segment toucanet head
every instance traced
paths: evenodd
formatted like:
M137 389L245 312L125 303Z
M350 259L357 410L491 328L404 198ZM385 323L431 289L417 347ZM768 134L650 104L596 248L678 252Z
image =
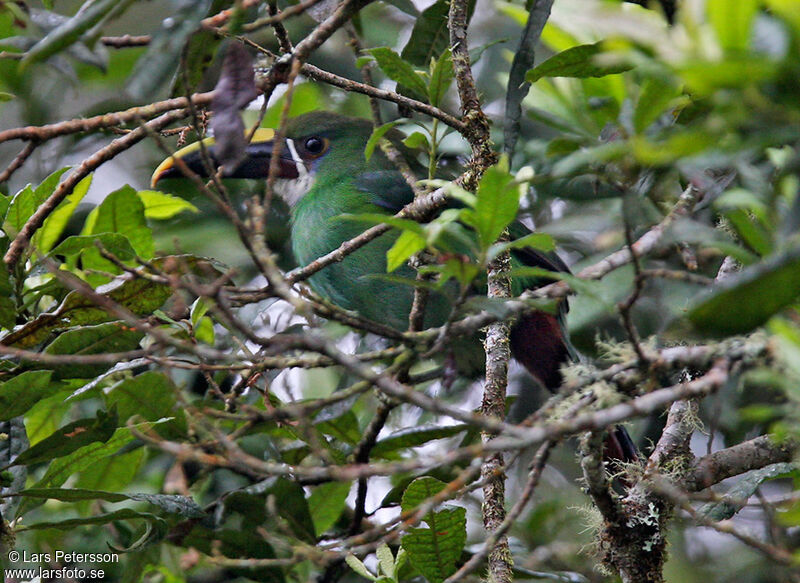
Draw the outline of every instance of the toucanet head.
M294 118L287 123L284 139L280 148L275 189L291 205L295 204L312 186L319 175L339 176L344 175L352 176L364 170L367 163L363 152L373 129L372 124L367 120L318 111ZM233 170L224 170L224 178L267 179L271 157L276 145L276 133L272 130L260 127L247 147L244 158ZM158 181L165 178L178 178L185 175L176 159L180 159L191 171L202 177L208 177L208 168L204 161L200 141L179 150L159 165L152 177L152 186L155 187ZM212 161L212 167L216 166L214 138L207 138L202 142Z

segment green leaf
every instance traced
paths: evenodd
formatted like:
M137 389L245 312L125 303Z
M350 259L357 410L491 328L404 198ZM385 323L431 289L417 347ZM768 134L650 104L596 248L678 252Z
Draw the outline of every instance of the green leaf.
M53 193L59 182L60 177L70 168L66 167L53 172L34 189L29 185L14 195L8 207L3 223L3 229L9 236L15 236L42 203Z
M182 212L187 211L195 213L199 213L199 209L194 205L187 201L181 198L172 196L158 191L146 190L136 192L138 196L144 205L144 216L149 219L162 220L171 218Z
M195 339L210 346L214 346L215 342L215 333L213 321L208 317L203 317L194 325L192 331Z
M708 18L716 34L718 40L723 49L727 51L743 51L747 49L750 41L752 25L760 3L756 0L739 0L735 2L729 2L725 0L707 0L706 7Z
M795 30L795 34L800 34L800 11L798 11L797 0L766 0L765 3L773 13L779 16L792 26Z
M428 512L424 518L429 528L412 528L403 536L401 544L413 566L431 582L439 583L456 571L456 562L459 558L466 542L466 509L446 507L441 510ZM403 512L409 512L447 487L445 483L430 477L423 477L415 480L408 486L402 498L401 507Z
M344 510L347 497L351 489L351 482L328 482L314 487L308 498L308 505L317 537L321 536L334 525Z
M353 555L349 554L345 557L345 561L350 568L356 573L361 576L369 580L373 581L377 581L379 579L369 571L362 561Z
M4 328L8 330L12 329L16 324L17 307L12 297L14 291L9 271L5 263L0 261L0 328Z
M725 217L733 227L742 240L747 246L758 254L764 256L769 254L773 249L773 244L771 235L762 223L751 216L749 212L743 209L733 209L723 213Z
M391 550L386 543L382 543L376 550L376 555L378 559L379 568L385 575L391 579L395 579L395 561Z
M113 491L121 491L127 489L135 479L146 458L147 453L143 447L136 448L97 460L90 467L83 469L71 485L72 487L82 489ZM92 504L88 501L77 503L77 510L83 514L90 512Z
M641 133L662 115L673 100L679 94L679 90L673 81L655 77L649 77L643 83L640 91L633 118L634 127L637 133Z
M448 21L449 3L445 0L438 0L427 8L417 17L410 37L401 54L402 58L413 65L421 67L427 67L433 59L443 54L450 44ZM468 4L468 23L474 11L475 1L470 0Z
M692 323L701 331L719 335L728 335L745 333L763 324L772 316L796 300L800 293L800 247L796 247L762 262L751 266L714 288L693 303L688 315Z
M116 408L120 419L124 423L133 416L139 416L148 421L156 421L163 418L176 416L176 388L172 382L164 373L155 371L148 371L136 376L120 381L111 387L105 397L106 405L109 409Z
M354 446L362 437L357 418L352 410L346 410L337 416L326 416L321 415L315 419L315 425L318 430L327 435L333 436L343 442Z
M122 520L140 519L145 520L158 526L159 530L166 531L167 525L165 520L153 514L149 513L138 512L128 508L124 508L113 512L100 514L82 518L64 519L58 521L42 522L27 525L21 528L21 530L32 530L49 529L70 530L79 526L107 524Z
M773 78L778 70L777 63L764 58L748 55L734 57L730 57L720 61L688 61L677 68L678 72L685 82L689 91L697 98L709 95L721 88L738 88L750 86L769 79Z
M92 175L89 175L80 181L74 188L71 194L66 197L47 218L40 229L36 233L33 240L35 247L42 253L46 253L51 250L63 232L75 209L87 193L92 181Z
M443 427L412 427L398 431L383 439L377 442L370 455L375 458L386 457L397 451L420 446L435 440L451 437L460 433L466 430L468 426L461 424Z
M460 557L466 542L466 508L451 508L432 513L425 519L431 528L412 528L402 539L402 547L408 554L411 564L432 583L440 583L456 571L456 562Z
M406 263L407 260L416 253L426 248L426 240L418 234L409 230L402 232L390 249L388 249L386 255L387 269L387 273L390 273Z
M235 511L243 514L250 520L262 517L256 517L252 512L264 512L266 498L271 496L275 498L277 512L290 528L295 536L308 543L316 543L315 529L303 488L297 483L284 478L271 478L240 490L229 493L225 498L225 511Z
M127 84L128 92L138 99L149 99L174 73L181 60L181 55L186 39L199 28L200 22L208 13L212 0L196 0L180 3L177 11L171 15L164 14L161 28L154 33L147 51L139 60Z
M3 337L0 341L3 345L25 348L35 345L45 340L53 330L72 326L102 323L113 318L104 308L97 306L95 302L76 291L71 291L64 299L57 309L49 313L45 313L16 330ZM126 275L103 287L102 295L140 316L150 314L162 305L173 293L168 285L145 279L131 279ZM158 262L162 263L168 258L159 258Z
M64 240L50 252L51 256L61 256L68 257L79 254L86 249L95 249L98 242L107 251L111 253L119 259L125 261L130 260L136 257L136 253L127 237L117 233L101 233L94 235L74 235L69 237Z
M488 253L489 260L508 250L529 248L547 252L555 250L555 242L550 234L542 233L530 233L529 235L507 242L497 243L491 246Z
M466 215L471 225L477 230L482 249L487 250L515 218L519 207L519 200L520 196L519 185L513 183L513 176L496 164L486 171L480 181L476 195L477 199L474 211Z
M48 397L61 389L56 385L50 384L52 371L28 371L20 374L0 385L0 421L5 421L25 413L40 400Z
M26 425L21 417L16 417L0 423L0 430L4 435L0 443L0 466L7 466L11 464L14 458L29 447L29 443L26 433ZM24 488L28 474L27 467L23 466L14 466L2 472L2 492L4 496L18 493ZM6 497L0 501L0 511L5 520L13 518L20 503L20 497Z
M740 478L736 483L724 496L722 500L706 504L698 510L700 514L714 521L726 520L732 518L738 511L742 509L749 499L765 481L783 477L788 477L797 472L798 468L796 464L788 463L776 463L757 470L750 471Z
M56 431L61 424L65 414L70 408L72 404L66 401L70 393L62 389L57 392L39 400L25 415L25 424L27 433L31 444L35 444Z
M82 355L124 352L137 349L144 334L127 326L120 322L114 322L93 326L83 326L77 329L67 331L61 334L45 348L45 354L60 355ZM110 361L106 364L62 364L52 367L54 376L58 379L73 378L90 378L101 374L116 363Z
M33 498L52 499L67 502L75 502L91 500L101 500L113 503L125 501L137 501L149 503L169 513L188 518L201 518L207 515L190 497L177 495L137 493L129 494L96 490L59 488L32 488L20 491L19 496Z
M92 220L87 222L83 235L106 233L114 233L126 236L137 254L147 260L153 257L153 244L152 233L146 222L143 202L132 187L126 185L118 190L109 194L93 212ZM84 265L87 260L84 256ZM109 263L102 260L104 264Z
M114 433L118 426L118 417L115 411L106 412L98 409L96 418L89 418L78 420L67 425L58 430L50 436L42 440L18 456L14 462L15 465L26 464L28 465L66 456L94 442L106 442Z
M64 457L54 460L50 465L44 475L32 488L45 488L58 487L73 475L109 456L115 454L118 450L132 441L134 437L129 427L121 427L116 430L111 438L104 442L96 441L85 446ZM22 502L18 516L20 516L43 502L30 499ZM146 431L157 425L152 423L142 423L132 427L141 431Z
M448 47L435 62L432 70L428 96L431 105L439 107L441 102L449 87L454 77L454 73L452 59L452 52Z
M210 308L214 306L214 301L203 297L199 297L193 303L190 310L190 320L193 326L197 325L199 321L203 318Z
M542 77L564 77L581 78L598 77L625 72L633 68L632 64L626 63L600 64L596 63L596 57L603 53L603 41L592 44L580 45L561 52L548 59L528 72L525 77L527 82L534 83Z
M373 153L375 148L386 133L398 124L400 120L390 122L386 123L374 129L365 147L364 152L365 159L369 161Z
M424 79L414 70L412 66L391 49L386 47L380 47L366 51L372 54L382 71L390 78L398 83L408 87L419 98L425 100L428 94L427 85Z
M437 494L446 487L445 483L433 477L425 476L413 480L406 489L403 495L401 503L401 509L403 513L410 512L419 506L427 500Z
M427 136L419 131L414 131L403 140L403 144L407 147L411 149L423 148L424 149L429 149L429 142Z
M180 74L176 75L173 80L170 92L170 97L183 97L199 91L202 83L219 50L224 37L206 29L200 29L191 34L186 42L184 52L184 63ZM230 0L213 0L206 14L215 15L231 6Z
M113 11L119 16L134 0L88 0L74 16L51 31L31 49L27 52L21 63L24 68L33 63L40 62L54 55L80 40L83 34L99 23Z

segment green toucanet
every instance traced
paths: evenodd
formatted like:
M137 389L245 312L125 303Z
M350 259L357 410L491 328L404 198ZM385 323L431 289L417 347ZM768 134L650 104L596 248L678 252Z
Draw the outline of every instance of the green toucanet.
M278 161L275 190L291 207L291 245L297 263L305 265L363 232L363 223L341 219L343 215L376 214L394 215L413 200L413 192L397 167L378 147L367 161L364 150L374 128L369 121L326 112L312 112L288 121ZM342 308L357 312L362 316L401 330L406 330L413 299L413 287L379 277L386 272L386 253L396 239L397 232L389 232L368 243L339 262L331 264L310 277L309 284L318 293ZM565 335L564 318L567 304L564 300L558 316L535 310L518 318L511 331L512 354L546 389L555 390L561 383L560 366L571 358L572 350ZM259 129L248 147L244 158L234 170L225 172L225 178L267 179L274 144L272 131ZM512 250L512 260L518 264L540 267L552 271L569 271L558 256L529 248ZM425 327L442 325L451 311L451 290L445 285L440 292L432 293L427 302L424 323ZM618 427L607 444L609 458L630 459L634 456L632 443L622 427ZM193 172L206 176L207 171L196 143L175 153ZM169 158L158 167L153 176L153 186L162 178L183 176L173 158ZM513 278L513 291L516 295L543 282L532 278ZM517 221L510 228L512 238L519 238L531 232ZM402 267L396 274L413 279L414 273L410 267ZM397 135L391 132L387 135L404 152ZM412 170L421 170L419 163L409 158ZM214 159L214 145L209 142L208 152Z

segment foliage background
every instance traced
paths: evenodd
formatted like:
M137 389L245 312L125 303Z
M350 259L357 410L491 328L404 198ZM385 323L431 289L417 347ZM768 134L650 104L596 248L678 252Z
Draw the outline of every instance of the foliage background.
M205 375L177 363L224 363L223 354L237 354L240 363L257 347L219 311L220 296L197 300L201 288L232 267L234 286L256 290L266 283L230 222L194 186L172 180L164 189L192 204L147 193L150 174L165 154L155 139L147 139L101 165L47 221L14 269L0 273L0 327L31 330L83 280L96 288L124 271L94 249L95 238L130 268L149 260L164 279L133 279L114 300L141 318L148 334L94 313L97 296L77 306L73 316L1 347L0 396L8 437L3 456L14 456L27 448L18 434L22 417L31 451L9 470L6 494L28 488L27 496L3 499L2 513L9 526L5 545L30 552L126 550L119 565L105 565L109 581L307 580L319 576L358 580L358 573L308 549L338 551L353 523L354 477L337 481L277 478L253 459L310 468L349 463L384 400L373 391L286 423L271 414L292 402L326 398L359 380L347 367L278 366L241 380L238 370ZM669 26L660 8L589 0L557 0L536 49L536 65L573 47L605 41L596 60L582 56L577 70L552 60L525 96L519 142L510 168L533 167L533 187L522 200L522 217L553 238L575 273L663 226L645 257L594 280L573 281L568 326L574 343L600 370L626 362L637 375L627 395L588 382L590 365L567 374L599 395L599 408L709 373L712 359L688 355L669 366L647 368L665 348L702 346L727 362L724 379L700 405L691 449L699 457L766 433L790 440L798 431L798 376L800 372L799 255L800 3L787 0L729 2L685 0ZM212 89L220 72L222 40L268 14L268 4L173 1L90 3L108 15L48 46L54 22L86 23L75 2L0 2L0 131L85 118ZM667 581L794 581L800 526L795 470L785 453L762 461L769 470L737 476L693 498L660 494L684 507L663 527L670 546L664 574ZM601 518L590 506L574 436L555 447L532 500L508 532L518 579L616 580L593 551ZM479 439L477 426L469 428L431 410L403 404L385 422L371 457L392 469L370 479L366 507L372 525L397 517L400 495L413 477L429 474L449 483L467 463L425 463ZM8 168L26 143L36 146L2 183L3 250L59 181L61 168L77 165L151 115L23 143L2 137L0 168ZM509 70L532 4L479 1L468 31L475 81L496 144L503 145ZM416 47L411 31L428 3L373 2L362 9L354 27L363 47ZM367 97L300 76L295 83L290 113L324 109L369 118ZM248 330L269 337L303 321L284 301L266 297L233 309ZM308 62L343 78L362 79L345 31L339 31L310 56ZM446 391L436 379L419 389L467 412L480 404L481 385L462 381ZM387 343L316 318L313 322L346 353L387 347ZM275 201L266 235L282 270L296 267L286 249L288 209ZM470 491L449 506L466 509L467 554L484 542L480 492ZM49 354L95 354L143 351L131 364L25 359L9 348ZM549 398L514 364L509 387L521 411L531 411ZM662 407L629 426L646 453L661 435L666 418ZM508 472L506 500L520 497L532 451L525 450ZM263 185L231 183L232 207L245 217L244 201L263 192ZM470 145L453 131L437 145L437 153L467 158ZM295 44L318 26L307 13L284 21ZM274 29L266 25L245 35L254 44L280 54ZM285 85L278 85L261 125L280 124ZM443 133L444 125L417 113L399 129ZM372 70L377 86L394 91L397 77L381 60ZM116 48L104 38L151 34L150 46ZM685 213L670 213L687 188L701 194ZM415 554L398 576L405 581L426 574ZM459 95L453 86L437 106L458 116ZM230 8L234 19L198 31L202 20ZM200 260L156 259L181 254L213 258L213 272ZM376 573L374 548L363 547L360 555ZM192 284L169 281L170 274L192 271ZM50 261L60 261L71 279L55 278ZM397 118L396 105L382 102L384 120ZM66 234L86 236L52 252ZM641 364L634 348L640 344L653 359ZM744 269L721 284L731 264ZM244 114L249 121L258 119L258 103ZM197 138L188 125L180 140ZM259 569L246 559L269 559ZM173 150L175 135L160 142ZM83 204L101 205L92 216ZM204 463L201 454L225 457Z

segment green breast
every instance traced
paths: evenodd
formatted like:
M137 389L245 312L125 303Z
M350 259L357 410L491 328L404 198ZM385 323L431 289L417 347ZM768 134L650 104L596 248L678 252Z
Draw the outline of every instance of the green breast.
M386 252L397 238L397 233L393 231L380 236L346 257L343 261L331 264L310 278L309 283L313 290L344 309L357 312L361 315L399 330L407 330L408 318L413 299L413 286L386 281ZM317 184L294 208L291 234L293 251L298 262L304 265L337 248L344 242L358 235L365 230L364 223L338 219L344 214L374 213L380 209L371 203L366 194L339 182L336 197ZM426 326L433 326L443 322L449 310L449 300L438 294L433 294L426 315ZM408 267L402 267L392 274L400 277L414 279L414 271Z

